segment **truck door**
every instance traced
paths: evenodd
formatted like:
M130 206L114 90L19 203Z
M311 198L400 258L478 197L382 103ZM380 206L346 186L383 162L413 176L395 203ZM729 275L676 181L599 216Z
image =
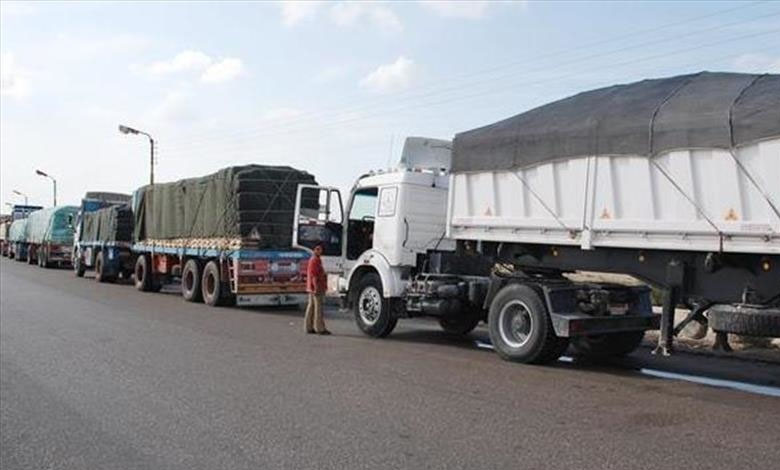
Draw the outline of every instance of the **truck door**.
M317 243L323 243L324 247L322 259L325 271L329 273L340 273L343 269L344 226L342 202L339 190L334 188L310 185L298 185L294 222L293 247L311 250Z

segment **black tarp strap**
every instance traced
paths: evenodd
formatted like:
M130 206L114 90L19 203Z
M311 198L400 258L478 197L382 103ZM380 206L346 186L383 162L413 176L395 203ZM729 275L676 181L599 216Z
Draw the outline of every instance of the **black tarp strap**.
M653 158L654 154L654 127L657 116L661 108L672 98L695 79L702 75L702 72L690 76L673 90L657 105L652 114L649 125L648 140L648 150L647 154L649 158Z
M734 108L746 91L761 79L769 74L763 74L757 76L748 84L743 88L733 101L729 109L728 115L729 139L730 146L729 153L739 168L758 191L766 201L776 216L780 219L780 211L768 192L761 186L755 178L745 166L738 158L736 154L736 144L734 134L733 112Z

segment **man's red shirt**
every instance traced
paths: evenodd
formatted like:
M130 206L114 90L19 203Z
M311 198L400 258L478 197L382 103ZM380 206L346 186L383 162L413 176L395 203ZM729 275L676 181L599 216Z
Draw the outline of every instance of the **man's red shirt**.
M322 265L321 257L314 255L309 260L307 267L307 291L311 293L317 293L315 294L325 293L327 289L327 277Z

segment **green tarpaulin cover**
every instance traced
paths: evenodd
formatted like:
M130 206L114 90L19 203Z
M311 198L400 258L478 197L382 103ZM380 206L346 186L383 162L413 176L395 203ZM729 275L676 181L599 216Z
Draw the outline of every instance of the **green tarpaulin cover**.
M309 173L285 166L246 165L226 168L207 176L181 180L176 182L144 186L136 191L134 199L135 229L135 241L148 240L212 238L237 238L250 241L261 248L282 249L291 246L296 193L299 184L316 184L315 178Z
M74 231L71 224L75 217L78 210L77 206L57 206L36 211L30 214L27 220L26 235L26 242L40 244L38 243L50 242L61 244L72 244Z
M123 205L119 206L111 206L91 212L87 212L83 214L82 228L79 235L80 241L87 242L131 242L133 233L134 220L132 211L129 205Z

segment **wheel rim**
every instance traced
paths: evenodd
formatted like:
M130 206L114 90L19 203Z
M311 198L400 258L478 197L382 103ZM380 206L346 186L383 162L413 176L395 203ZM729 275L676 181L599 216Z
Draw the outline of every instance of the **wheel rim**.
M370 286L361 291L358 301L358 312L363 322L368 325L372 325L376 323L381 315L382 301L381 295L376 287Z
M185 288L188 292L193 290L194 284L194 273L190 270L186 272L185 279Z
M213 273L209 273L206 277L205 281L206 292L208 296L212 296L214 294L216 283L215 277Z
M504 305L500 312L498 321L499 331L502 341L509 346L513 348L520 348L528 342L533 332L534 326L533 317L530 310L526 304L519 300L513 300Z

